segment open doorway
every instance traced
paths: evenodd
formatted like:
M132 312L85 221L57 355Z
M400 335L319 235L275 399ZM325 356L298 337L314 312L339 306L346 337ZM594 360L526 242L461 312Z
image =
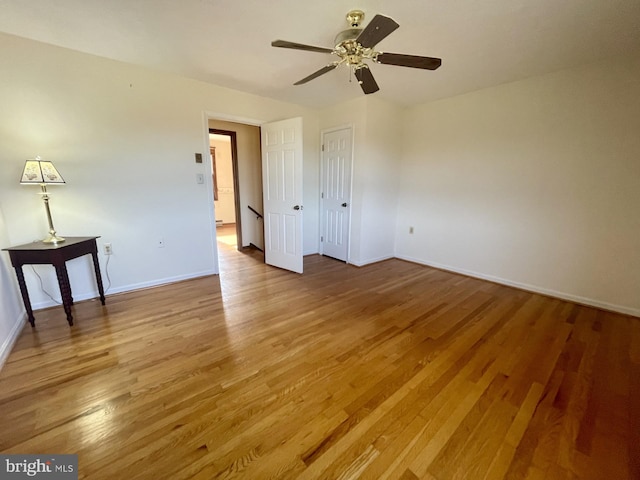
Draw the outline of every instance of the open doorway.
M238 175L237 144L236 132L216 129L209 129L209 145L210 149L215 210L216 234L218 241L238 249L242 247L242 221L240 213L240 201Z
M249 255L257 260L263 262L264 235L262 187L262 166L260 136L260 126L210 118L208 121L214 196L218 261L221 275L233 267L237 263L232 259L238 255Z

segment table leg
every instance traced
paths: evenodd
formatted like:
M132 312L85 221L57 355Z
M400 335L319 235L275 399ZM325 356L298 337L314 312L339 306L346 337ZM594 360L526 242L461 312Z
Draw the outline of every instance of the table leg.
M68 274L66 269L66 265L63 261L62 265L55 265L56 274L57 276L64 308L69 325L72 326L73 324L73 319L71 311L72 300L71 295L70 286L68 282Z
M32 327L35 327L35 320L30 302L30 300L22 268L20 265L19 267L15 267L17 277L21 293L26 310L28 320Z
M70 282L69 275L68 277L68 272L65 265L64 269L63 267L64 282L67 289L69 298L70 300L70 304L73 305L74 303Z
M95 251L91 253L94 267L95 275L101 302L102 305L105 305L105 300L104 289L98 259L97 253Z

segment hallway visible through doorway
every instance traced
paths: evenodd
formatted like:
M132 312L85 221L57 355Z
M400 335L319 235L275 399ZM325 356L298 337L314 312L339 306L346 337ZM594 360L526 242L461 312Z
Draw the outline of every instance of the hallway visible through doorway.
M252 247L246 247L238 249L237 245L236 226L235 224L218 225L216 229L217 239L217 243L222 284L224 289L227 279L233 279L236 275L240 275L247 266L247 258L251 258L258 263L264 263L264 255L262 251Z
M233 248L237 248L236 224L224 224L216 227L217 239L218 243L221 243L225 245Z

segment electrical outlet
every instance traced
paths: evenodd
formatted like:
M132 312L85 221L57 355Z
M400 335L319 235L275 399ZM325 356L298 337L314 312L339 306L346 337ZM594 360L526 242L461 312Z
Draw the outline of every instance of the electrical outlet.
M165 247L165 243L164 238L159 238L157 242L157 247L159 248L163 248Z
M204 184L204 174L200 173L198 173L197 175L196 173L196 178L197 184Z
M113 251L112 250L112 244L110 243L105 243L103 246L103 250L105 255L112 255Z
M415 227L411 226L409 228L409 234L413 234L414 232L414 228Z

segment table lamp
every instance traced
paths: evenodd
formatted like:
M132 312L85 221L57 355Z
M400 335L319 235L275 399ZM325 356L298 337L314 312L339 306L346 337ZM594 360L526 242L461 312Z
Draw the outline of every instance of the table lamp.
M42 161L38 155L34 160L27 160L22 175L20 184L39 184L41 187L41 193L45 206L49 228L49 235L42 241L45 243L62 243L65 239L56 235L49 206L49 196L47 190L47 184L65 184L64 180L51 161Z

